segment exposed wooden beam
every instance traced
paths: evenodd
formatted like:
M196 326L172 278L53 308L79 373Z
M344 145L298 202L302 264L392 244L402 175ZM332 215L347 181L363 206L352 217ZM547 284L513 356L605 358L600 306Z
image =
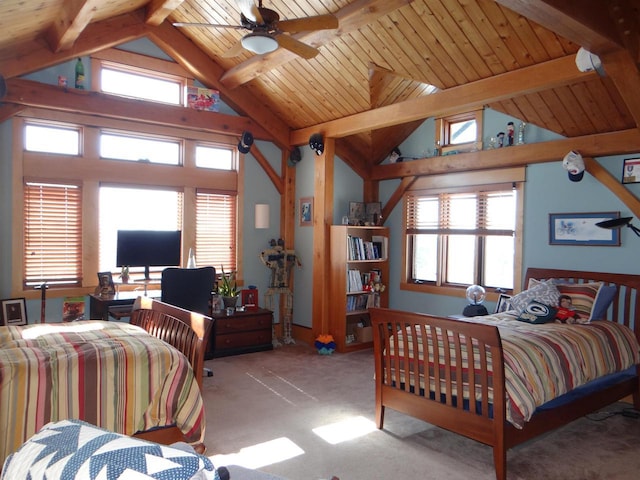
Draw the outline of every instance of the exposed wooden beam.
M600 0L583 0L579 1L555 0L496 0L496 2L583 47L591 52L599 54L625 47L609 14L607 2Z
M460 154L428 158L392 164L379 165L373 168L371 178L380 180L425 175L443 174L461 171L469 171L513 167L555 161L560 163L565 154L572 149L578 151L584 156L597 157L632 153L640 151L640 131L635 128L630 130L563 139L546 142L508 147Z
M152 0L147 4L146 11L146 23L153 26L158 26L177 8L185 1L183 0Z
M225 71L177 29L165 21L158 27L149 28L149 38L160 48L206 86L219 90L222 98L228 105L240 114L250 116L257 125L261 125L263 130L269 132L270 139L283 150L290 150L289 138L291 133L289 127L246 88L232 90L223 85L219 79ZM256 133L252 132L257 139Z
M24 111L27 107L23 105L8 104L4 104L0 103L0 123L1 123Z
M268 139L269 135L264 129L249 118L194 110L178 106L166 105L82 90L68 89L23 79L14 78L7 81L7 94L3 101L7 103L97 116L138 121L150 124L171 126L239 136L245 130L251 131L256 138Z
M635 216L640 218L640 200L616 178L598 162L594 159L590 157L584 157L586 171L592 175L615 194L632 212Z
M640 126L640 97L637 92L640 92L640 73L634 60L627 50L617 50L606 54L601 57L606 72L618 90L622 98L634 119L637 126Z
M138 13L123 15L88 25L79 37L77 42L70 49L58 52L52 52L47 43L43 40L26 43L17 48L11 48L0 51L0 65L2 65L2 74L7 78L12 78L53 66L71 59L86 55L130 41L140 38L146 35L148 28L142 21L142 16Z
M575 64L575 57L572 55L538 64L441 91L437 93L359 113L310 127L293 131L291 135L291 145L304 144L312 133L321 132L327 137L339 138L362 132L427 118L441 116L465 110L469 111L479 108L488 103L504 100L517 96L566 85L586 79L598 74L594 72L585 73L579 72Z
M63 3L60 16L54 20L53 24L48 33L49 43L53 52L57 52L71 48L80 35L91 21L97 8L103 3L102 0L68 0Z
M284 192L284 187L282 179L273 168L267 159L262 153L254 143L251 148L250 152L254 157L270 179L281 196Z
M294 35L296 39L313 45L317 47L330 42L344 35L357 30L400 7L410 4L414 0L356 0L334 14L339 20L339 28L334 30L322 30ZM228 88L233 88L242 85L263 74L275 68L298 58L297 55L283 48L279 48L272 53L265 55L257 55L229 70L221 77L221 82Z

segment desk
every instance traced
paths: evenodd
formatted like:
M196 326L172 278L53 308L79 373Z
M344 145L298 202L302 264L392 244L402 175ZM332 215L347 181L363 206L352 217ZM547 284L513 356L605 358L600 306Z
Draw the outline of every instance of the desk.
M114 295L104 296L93 294L90 295L90 319L109 321L109 307L114 306L123 306L132 305L138 296L145 296L143 291L124 291ZM150 290L146 292L146 296L158 299L160 298L161 294L160 290Z
M273 349L272 338L272 328L273 314L271 310L260 308L254 308L228 315L224 312L212 314L214 321L212 332L205 355L206 359L231 355L261 351Z

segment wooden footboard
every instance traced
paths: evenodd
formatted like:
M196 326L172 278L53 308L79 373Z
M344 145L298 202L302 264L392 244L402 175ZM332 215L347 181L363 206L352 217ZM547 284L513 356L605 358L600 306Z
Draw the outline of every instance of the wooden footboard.
M189 361L201 391L203 387L204 356L213 326L213 320L209 317L146 297L139 297L134 304L130 320L131 324L139 326L152 335L168 343L183 353ZM169 444L185 440L182 432L176 427L166 427L138 433L134 436L163 444ZM204 453L205 449L204 444L195 446L199 453Z

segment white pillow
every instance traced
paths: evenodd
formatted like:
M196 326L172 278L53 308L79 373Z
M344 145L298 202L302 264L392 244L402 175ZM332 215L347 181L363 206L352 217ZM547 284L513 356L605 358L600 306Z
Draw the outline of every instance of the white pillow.
M532 284L530 281L531 288L523 291L512 297L510 301L512 308L520 315L531 301L535 301L550 306L557 306L560 294L560 293L554 284L549 281L541 282L537 281Z

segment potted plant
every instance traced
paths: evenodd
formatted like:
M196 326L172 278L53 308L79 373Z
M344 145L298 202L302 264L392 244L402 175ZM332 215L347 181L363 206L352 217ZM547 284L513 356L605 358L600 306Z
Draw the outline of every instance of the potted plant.
M123 266L121 270L120 278L121 278L123 284L124 284L128 283L130 276L129 271L129 267L127 266Z
M239 291L236 282L236 271L227 272L224 271L224 267L222 267L221 284L218 289L218 294L222 296L225 308L230 307L235 307L239 293Z

